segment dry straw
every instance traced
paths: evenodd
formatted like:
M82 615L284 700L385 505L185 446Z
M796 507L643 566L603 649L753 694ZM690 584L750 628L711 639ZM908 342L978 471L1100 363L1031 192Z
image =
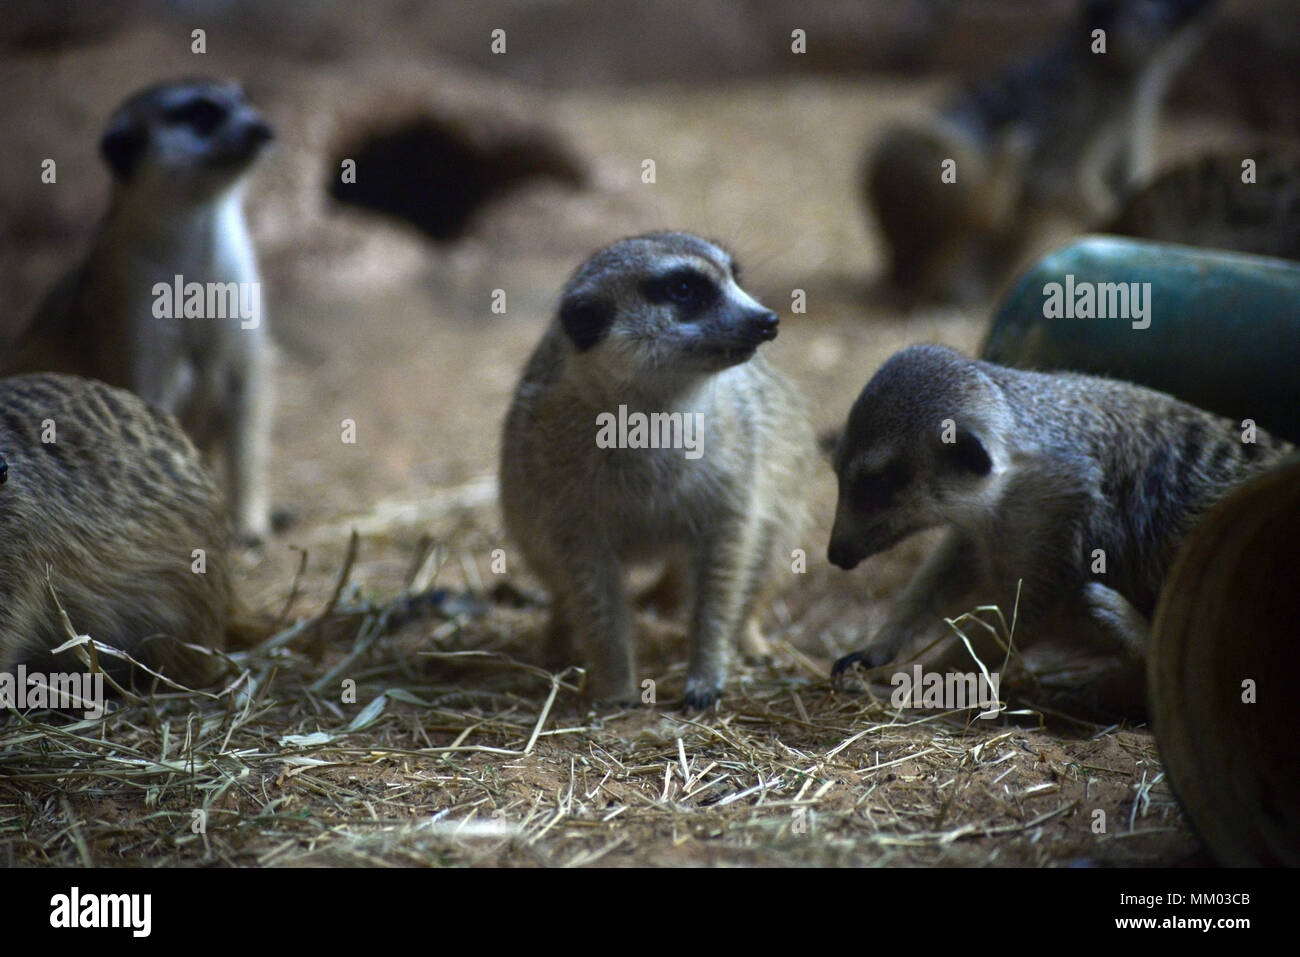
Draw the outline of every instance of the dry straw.
M1163 781L1148 733L1026 713L977 721L975 712L897 711L859 678L839 688L823 678L826 663L782 640L771 663L740 671L717 712L689 716L676 707L684 677L680 665L657 679L658 704L597 713L577 694L582 672L551 673L526 662L545 609L511 607L478 588L441 595L431 591L456 549L422 540L410 562L404 590L383 601L360 600L348 583L358 548L353 538L327 603L250 650L219 655L227 676L219 691L192 693L157 678L115 697L111 712L96 720L48 712L0 714L0 865L372 865L1047 864L1172 861L1195 848ZM109 649L78 635L69 621L70 649L92 670ZM995 627L978 614L953 623ZM791 619L780 630L794 636L804 623ZM1105 813L1106 831L1095 830L1096 811Z

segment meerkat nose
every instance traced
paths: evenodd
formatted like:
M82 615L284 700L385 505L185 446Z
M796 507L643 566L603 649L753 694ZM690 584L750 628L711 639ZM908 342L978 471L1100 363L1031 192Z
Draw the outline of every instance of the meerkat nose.
M250 122L246 128L245 135L247 139L251 143L263 143L274 139L274 133L271 127L264 120L258 119Z
M852 570L861 560L856 550L851 546L839 540L832 539L829 545L827 554L828 559L832 564L845 570Z
M750 325L761 342L776 338L779 324L779 318L774 312L766 311L753 316L750 320Z

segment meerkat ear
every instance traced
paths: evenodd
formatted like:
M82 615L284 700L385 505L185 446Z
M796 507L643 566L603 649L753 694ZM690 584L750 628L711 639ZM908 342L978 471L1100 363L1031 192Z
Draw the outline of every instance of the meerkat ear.
M126 182L138 164L147 145L147 134L135 124L119 124L110 128L101 139L100 148L101 154L117 180Z
M613 310L609 304L596 300L578 297L572 297L565 300L561 307L559 314L561 325L579 352L586 351L598 343L608 329L613 317Z
M992 468L992 460L982 441L973 433L965 430L959 430L954 444L950 447L953 460L958 468L969 473L980 476L988 475Z

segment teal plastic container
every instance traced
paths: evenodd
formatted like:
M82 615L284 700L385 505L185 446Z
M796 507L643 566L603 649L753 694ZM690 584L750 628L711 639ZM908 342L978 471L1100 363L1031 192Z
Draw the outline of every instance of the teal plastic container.
M980 355L987 360L1018 368L1076 371L1126 380L1164 391L1192 404L1241 421L1248 418L1275 434L1300 443L1300 265L1292 261L1106 236L1088 236L1045 256L1016 282L997 313Z

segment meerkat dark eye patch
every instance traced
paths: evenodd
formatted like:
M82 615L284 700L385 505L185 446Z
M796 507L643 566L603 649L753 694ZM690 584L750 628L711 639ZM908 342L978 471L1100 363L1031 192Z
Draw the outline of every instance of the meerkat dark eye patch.
M683 318L689 318L715 304L720 296L720 291L712 280L697 269L685 267L645 280L642 287L642 293L648 301L657 304L671 304L681 308Z
M101 140L100 146L101 154L115 177L120 181L127 181L147 150L148 136L144 130L133 124L115 126L107 131Z
M905 465L900 462L894 462L879 471L860 473L853 478L849 487L850 498L855 502L864 505L876 505L886 503L895 497L909 482L909 473Z
M198 97L165 111L165 120L174 125L186 125L202 136L208 136L219 127L226 117L226 110L215 102L205 97Z
M567 299L561 306L559 316L562 327L580 353L593 347L602 339L613 320L614 310L608 303L598 300L576 297Z
M955 442L947 446L953 462L961 470L979 476L987 475L991 471L992 463L987 451L981 441L972 433L959 431Z

